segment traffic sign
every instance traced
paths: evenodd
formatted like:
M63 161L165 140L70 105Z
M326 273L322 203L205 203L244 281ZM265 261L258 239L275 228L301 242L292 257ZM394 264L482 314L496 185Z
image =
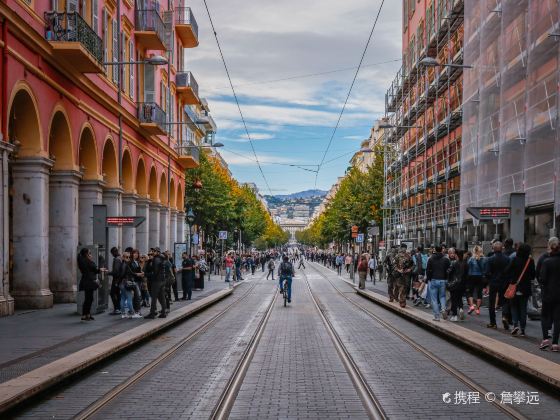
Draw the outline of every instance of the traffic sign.
M111 217L106 217L106 227L132 227L136 228L145 221L145 217L135 216L115 216Z
M226 231L219 231L219 239L222 240L227 240L228 236L228 232Z
M364 241L364 234L362 233L358 234L357 233L356 242L359 243L363 243Z

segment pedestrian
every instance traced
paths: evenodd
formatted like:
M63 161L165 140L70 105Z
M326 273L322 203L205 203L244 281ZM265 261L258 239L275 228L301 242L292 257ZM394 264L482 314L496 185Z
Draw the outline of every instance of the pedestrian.
M185 252L182 255L182 263L181 267L182 281L183 296L181 300L185 301L187 300L191 300L192 296L192 290L194 286L196 264L194 259Z
M128 252L124 252L122 257L123 263L121 266L122 271L120 285L119 283L120 291L120 297L121 319L132 318L135 314L132 301L132 296L135 285L133 273L130 269L130 255Z
M338 254L335 258L335 263L334 261L337 270L337 274L340 276L342 272L343 262L344 264L344 259L342 254Z
M377 262L376 257L372 255L368 262L368 267L369 271L370 279L373 283L375 285L376 280L376 276Z
M474 312L478 315L480 315L480 307L482 303L482 291L484 287L483 273L485 272L485 261L482 248L478 245L473 248L473 256L468 261L468 277L467 288L469 309L467 314L471 314Z
M541 290L541 317L540 317L543 340L541 343L540 348L544 350L550 346L550 339L549 332L552 326L552 315L550 310L551 306L546 298L544 293L545 287L543 283L542 272L543 264L546 259L552 255L554 249L558 250L560 243L558 237L550 237L548 243L548 247L547 251L541 255L537 261L536 268L536 278Z
M135 315L139 315L133 318L140 318L141 309L142 305L142 294L141 290L144 274L140 262L140 255L139 250L133 249L131 253L131 259L129 263L130 275L131 278L134 282L133 291L133 299L132 301Z
M112 270L107 274L113 277L112 278L110 292L110 296L112 301L113 307L113 312L110 314L114 315L121 314L120 297L120 287L119 287L123 273L122 266L123 262L117 247L113 247L110 251L113 258L112 266Z
M468 264L464 257L465 252L462 250L456 250L454 254L455 258L451 263L449 270L447 287L450 293L451 307L451 316L450 321L455 322L459 319L464 321L463 301L463 297L468 276Z
M389 302L393 302L395 297L394 289L395 285L395 259L397 252L397 246L392 246L384 261L384 264L387 275L387 284L388 290Z
M241 267L243 263L243 259L241 258L240 254L236 254L236 256L234 260L235 266L235 280L238 281L244 280L243 279L241 271Z
M394 279L396 292L394 292L394 297L398 299L399 304L401 308L406 307L406 299L412 271L414 264L411 256L407 249L407 245L402 243L394 261Z
M108 271L104 268L99 269L93 260L92 252L86 248L82 248L78 256L78 267L82 275L79 284L79 291L84 291L84 301L82 307L82 315L81 320L86 321L93 321L94 319L91 315L91 307L93 300L93 292L98 289L100 285L97 275L100 273Z
M300 269L303 267L304 270L306 268L304 262L304 254L302 253L300 257L298 268L299 269Z
M146 274L146 267L148 260L148 255L141 255L140 260L140 264L142 271L144 275L142 279L141 291L142 297L142 306L147 308L150 307L150 297L148 285L148 280Z
M167 304L165 294L165 274L164 259L160 252L159 248L153 248L149 254L148 254L151 259L149 259L145 269L151 296L151 306L149 315L145 316L145 319L154 319L157 314L157 302L160 301L161 310L158 317L161 318L165 318L167 311Z
M345 266L347 274L351 273L350 272L350 268L352 264L352 256L349 254L347 254L345 258Z
M557 237L549 238L549 244L550 254L542 263L542 268L539 276L542 286L542 291L543 309L546 304L547 316L546 323L542 325L543 340L540 345L540 349L545 350L551 345L550 340L549 329L553 328L551 351L555 352L559 352L560 322L560 243Z
M525 336L525 332L527 316L527 302L532 293L532 282L535 277L535 266L534 261L531 256L531 248L528 244L520 243L517 249L515 258L510 263L504 273L504 278L508 281L510 286L515 284L515 292L513 297L509 297L509 307L511 311L513 326L511 335L516 336L516 335Z
M205 284L205 275L209 272L208 269L208 265L205 259L204 255L200 255L198 262L198 270L199 274L198 281L198 286L199 290L204 290Z
M359 289L365 289L365 282L367 277L368 269L368 265L367 258L365 254L364 254L360 257L360 261L358 265L359 287Z
M172 253L168 250L165 251L165 256L166 256L171 265L173 276L173 280L171 286L166 290L167 294L167 298L170 302L171 300L171 292L173 292L174 301L176 302L179 300L178 293L178 286L176 278L176 264L173 258L173 257Z
M434 254L428 259L426 272L426 276L429 283L432 309L434 316L433 321L440 321L440 317L447 318L446 305L446 288L448 272L450 265L450 260L443 255L441 245L436 245Z
M274 259L270 259L268 263L268 273L266 278L268 281L270 275L271 277L272 275L272 279L274 282L274 276L275 264Z
M510 259L502 253L503 245L499 240L493 243L493 255L487 259L485 266L485 276L488 282L489 294L489 311L490 321L487 325L488 328L497 328L496 321L496 302L503 303L502 297L505 287L506 281L503 276L504 272L510 263ZM502 308L502 322L505 330L509 330L509 308L506 302Z

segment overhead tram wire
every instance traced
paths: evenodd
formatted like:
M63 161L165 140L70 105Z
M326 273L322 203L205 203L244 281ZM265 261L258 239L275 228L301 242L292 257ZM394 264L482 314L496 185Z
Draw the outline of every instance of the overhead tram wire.
M242 120L247 137L249 141L257 164L262 177L269 192L272 196L272 191L263 170L255 150L253 142L250 136L246 122L242 111L240 105L229 71L217 34L211 15L209 8L207 4L207 0L203 0L212 29L217 45L227 76L240 116Z
M332 143L338 128L351 94L358 75L361 68L370 43L374 33L378 20L384 4L384 0L382 0L379 8L374 22L367 41L350 87L344 103L342 108L330 139L317 170L315 180L315 187L317 186L317 182L318 176L327 155Z
M302 170L311 172L315 173L317 171L312 169L306 168L306 166L309 167L317 167L317 165L292 164L276 162L267 162L268 164L275 165L294 167ZM229 149L224 149L228 152L248 160L250 161L257 162L253 159L242 154L237 152L235 152Z

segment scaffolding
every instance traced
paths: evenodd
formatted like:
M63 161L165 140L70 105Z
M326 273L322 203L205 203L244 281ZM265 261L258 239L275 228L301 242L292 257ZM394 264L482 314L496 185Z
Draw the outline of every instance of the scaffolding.
M386 181L384 211L384 223L385 237L391 244L404 240L411 240L421 244L435 242L456 240L454 230L459 224L459 197L462 141L463 56L464 0L434 0L427 8L425 17L416 28L415 36L410 37L409 48L403 54L403 64L386 94L386 113L389 124L394 127L385 131L386 148L390 151L385 153L385 175ZM435 57L438 62L447 66L430 67L420 64L425 57Z
M554 226L559 208L557 177L560 160L558 129L558 69L560 46L559 25L560 7L557 0L465 0L465 61L474 68L465 73L462 158L461 169L460 221L471 222L466 210L469 206L495 205L508 206L510 193L525 193L527 208L550 208L551 222Z

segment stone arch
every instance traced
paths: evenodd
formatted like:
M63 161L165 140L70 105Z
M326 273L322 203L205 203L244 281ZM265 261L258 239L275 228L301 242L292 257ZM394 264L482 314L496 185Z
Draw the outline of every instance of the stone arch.
M156 171L155 166L152 166L150 172L148 188L148 193L152 201L157 202L158 200L158 192L157 175Z
M169 199L170 207L172 208L176 208L176 192L175 181L173 177L172 177L170 182L169 191Z
M125 192L134 192L135 188L134 180L133 175L134 175L131 155L129 150L125 149L122 160L122 178L123 188Z
M176 208L181 212L184 208L184 197L183 188L180 182L179 181L177 186L176 201Z
M146 174L146 169L144 161L142 157L140 157L137 164L136 173L135 183L137 194L144 197L148 194Z
M97 148L93 130L89 124L85 124L81 130L78 153L78 158L80 169L83 173L83 180L95 180L99 179L99 162Z
M159 190L159 199L161 204L166 205L168 204L168 188L167 177L165 171L166 170L163 170L160 177Z
M30 86L25 82L21 81L15 85L13 89L9 108L8 131L9 141L17 145L18 149L17 154L21 157L28 157L47 156L43 144L43 140L37 102L32 90Z
M61 105L56 105L53 111L49 126L49 137L48 148L49 156L54 162L53 170L71 170L75 168L72 137L69 120L66 111Z
M109 136L105 142L103 150L102 159L102 169L103 179L105 182L107 187L112 188L119 188L119 182L117 158L116 150L112 140Z

